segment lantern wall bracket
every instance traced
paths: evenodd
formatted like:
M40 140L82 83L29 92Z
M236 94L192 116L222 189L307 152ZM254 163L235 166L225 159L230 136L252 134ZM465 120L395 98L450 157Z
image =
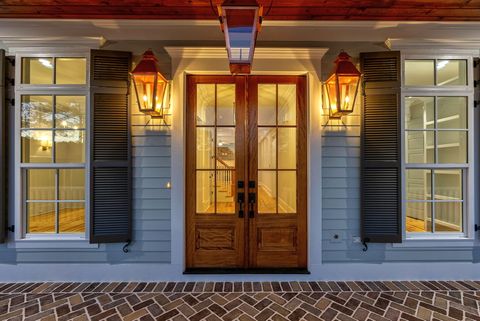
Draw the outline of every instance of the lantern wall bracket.
M347 125L343 119L343 117L334 117L328 116L328 119L326 123L321 126L324 128L328 126L329 126L330 121L334 120L342 122L340 123L342 124L338 124L330 125L331 126L340 126L347 127Z

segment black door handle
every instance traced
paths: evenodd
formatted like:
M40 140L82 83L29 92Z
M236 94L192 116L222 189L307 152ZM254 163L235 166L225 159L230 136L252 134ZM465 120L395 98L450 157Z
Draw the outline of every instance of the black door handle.
M256 198L256 194L252 192L250 192L249 195L249 218L254 218L255 214L255 208Z
M245 194L244 192L238 192L237 197L237 202L239 205L238 217L241 218L245 217L244 216L244 210Z

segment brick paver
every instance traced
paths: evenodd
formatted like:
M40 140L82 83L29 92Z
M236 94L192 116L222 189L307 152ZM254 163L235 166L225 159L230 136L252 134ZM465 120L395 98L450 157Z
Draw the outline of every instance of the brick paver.
M147 282L41 283L10 283L0 284L0 320L30 320L34 321L67 320L124 320L128 321L139 320L258 320L262 321L273 320L294 321L298 320L383 321L399 320L406 321L435 321L480 320L480 281L344 282L311 282Z

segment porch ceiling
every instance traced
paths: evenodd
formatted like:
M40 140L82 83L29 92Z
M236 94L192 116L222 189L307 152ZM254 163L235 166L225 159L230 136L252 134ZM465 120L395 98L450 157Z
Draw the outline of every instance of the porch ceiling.
M480 21L480 0L314 0L257 0L264 5L268 14L266 20L341 20L404 21ZM148 1L138 0L2 0L0 7L0 18L40 18L81 19L217 19L209 0L152 0ZM214 6L223 0L212 0Z

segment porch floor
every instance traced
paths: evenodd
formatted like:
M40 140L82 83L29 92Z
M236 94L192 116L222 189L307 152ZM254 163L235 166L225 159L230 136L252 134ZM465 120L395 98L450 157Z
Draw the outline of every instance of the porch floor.
M479 306L480 300L480 281L436 281L422 282L412 281L410 282L224 282L182 282L138 283L134 282L110 283L18 283L0 284L0 320L139 320L261 320L343 320L407 320L411 321L424 320L480 320Z

